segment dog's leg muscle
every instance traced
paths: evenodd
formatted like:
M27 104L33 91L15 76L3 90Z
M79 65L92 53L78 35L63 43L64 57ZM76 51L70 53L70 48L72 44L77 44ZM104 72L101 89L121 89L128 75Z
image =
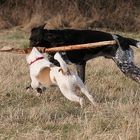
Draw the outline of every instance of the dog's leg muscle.
M134 56L133 55L133 51L130 47L128 50L123 50L119 47L116 53L116 55L113 59L114 61L123 73L127 76L131 78L137 82L140 83L140 69L136 66L135 65L133 61Z
M61 85L60 89L62 93L65 97L71 101L78 102L79 103L82 108L83 106L83 98L78 96L77 96L73 90L66 89L64 85L64 87L62 86Z
M76 64L76 66L77 72L79 76L82 80L84 83L85 81L85 72L86 62L82 62L84 63Z
M39 83L37 79L33 76L31 76L31 81L32 79L31 83L31 87L34 89L38 88L39 87Z

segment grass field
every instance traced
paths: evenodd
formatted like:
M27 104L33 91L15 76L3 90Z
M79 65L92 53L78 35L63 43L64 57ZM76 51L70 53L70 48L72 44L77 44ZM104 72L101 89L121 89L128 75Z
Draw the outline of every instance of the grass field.
M49 88L47 92L40 97L36 97L35 92L29 93L26 92L25 87L30 83L28 66L25 60L25 55L20 55L5 53L1 53L0 56L0 140L140 140L140 88L138 84L123 75L111 59L97 58L88 62L86 76L86 85L99 105L95 110L85 97L85 105L82 110L78 104L69 102L61 93L58 88ZM15 27L14 29L8 30L0 30L0 48L4 46L17 47L28 47L28 38L29 34L25 33ZM135 60L137 65L140 66L140 49L134 49L135 53ZM135 38L140 40L140 34L124 33L119 33L119 34Z

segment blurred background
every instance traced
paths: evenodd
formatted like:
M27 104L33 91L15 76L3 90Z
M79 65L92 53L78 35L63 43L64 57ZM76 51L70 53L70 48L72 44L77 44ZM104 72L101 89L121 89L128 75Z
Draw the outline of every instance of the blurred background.
M140 31L140 0L0 0L0 29L9 28L16 26L20 26L24 28L23 29L27 31L33 27L41 24L45 22L48 29L49 28L78 28L83 29L104 28L113 30L128 31Z

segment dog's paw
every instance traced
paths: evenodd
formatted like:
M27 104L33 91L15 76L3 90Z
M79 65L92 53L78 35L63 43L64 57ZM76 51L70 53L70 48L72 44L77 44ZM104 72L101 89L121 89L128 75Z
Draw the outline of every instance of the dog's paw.
M97 104L94 100L93 98L91 101L91 102L94 107L98 106L97 105Z
M97 106L98 106L96 102L93 102L92 104L95 109Z
M42 94L43 93L43 89L39 88L35 89L37 90L37 93Z
M30 85L26 87L26 92L29 93L34 89L30 86L32 85Z
M44 88L37 88L36 91L37 92L36 95L39 96L43 93L43 90L45 90L45 86Z

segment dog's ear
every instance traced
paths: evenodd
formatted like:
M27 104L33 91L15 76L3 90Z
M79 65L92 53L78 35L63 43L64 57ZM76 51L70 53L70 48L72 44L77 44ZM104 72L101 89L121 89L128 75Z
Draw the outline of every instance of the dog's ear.
M31 30L31 32L38 30L36 31L41 30L43 30L46 24L45 22L44 24L39 26L35 27L34 26ZM45 30L47 30L46 27Z
M44 29L44 28L46 24L45 22L45 24L35 27L34 26L31 30L31 32L35 30L37 30Z
M46 24L45 22L43 25L39 26L39 28L44 29L44 28Z

